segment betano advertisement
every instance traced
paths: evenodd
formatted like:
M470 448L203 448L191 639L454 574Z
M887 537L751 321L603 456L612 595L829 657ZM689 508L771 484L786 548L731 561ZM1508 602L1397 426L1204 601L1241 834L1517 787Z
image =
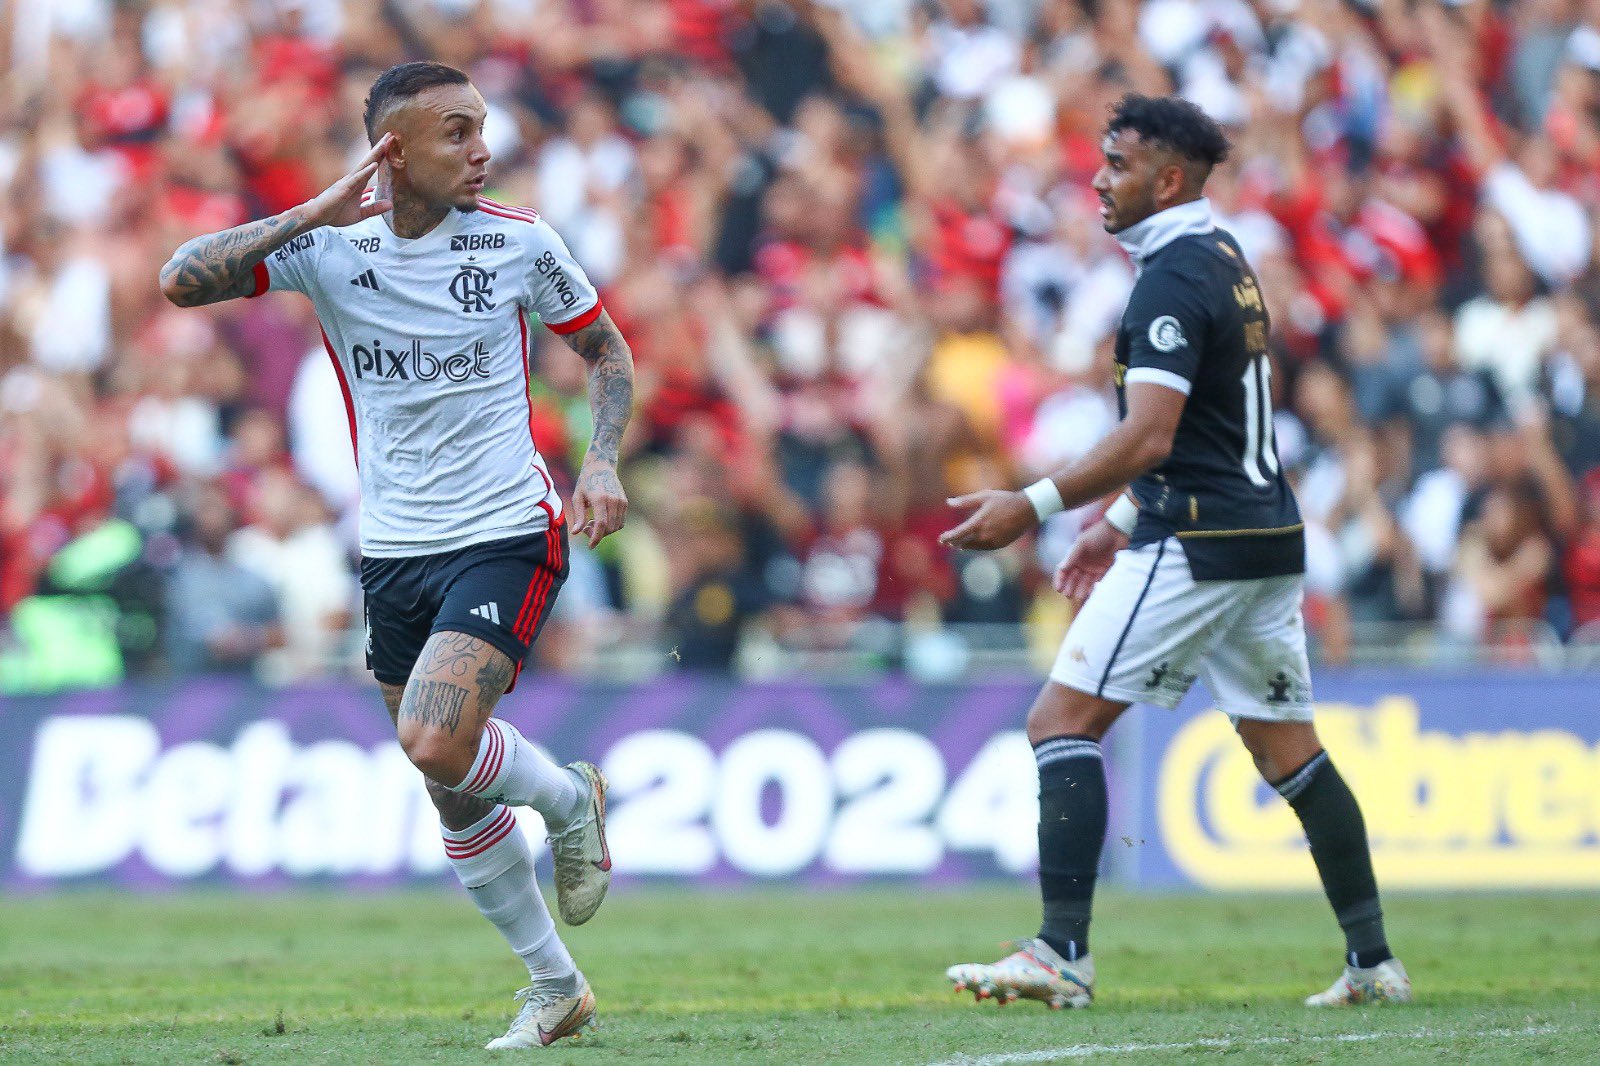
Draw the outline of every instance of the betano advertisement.
M680 678L622 687L525 678L502 712L560 759L596 758L611 779L611 843L620 876L732 883L790 878L823 883L884 876L938 881L1030 875L1035 867L1036 774L1020 724L1037 686L1028 680L934 687L898 680L829 684L744 684ZM398 748L375 691L355 684L273 690L229 679L6 700L0 708L0 885L22 891L88 879L148 888L182 882L233 882L265 887L309 880L375 885L446 875L436 823L419 779ZM1319 678L1319 722L1325 741L1363 803L1385 885L1462 887L1600 886L1600 676L1365 674ZM1226 720L1196 694L1175 714L1140 708L1120 729L1109 758L1113 797L1107 863L1111 876L1145 886L1309 890L1316 878L1295 818L1258 777ZM529 836L543 837L536 815L523 811Z

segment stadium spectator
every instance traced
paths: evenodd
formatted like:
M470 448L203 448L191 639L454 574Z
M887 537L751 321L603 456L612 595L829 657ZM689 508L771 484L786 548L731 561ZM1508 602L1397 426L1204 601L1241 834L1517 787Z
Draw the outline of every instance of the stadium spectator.
M278 604L284 643L270 669L275 678L286 679L312 676L329 670L336 661L341 640L350 627L357 593L344 549L326 520L323 502L281 465L265 469L249 492L248 512L253 520L229 536L226 546L227 560L267 582Z
M640 501L637 530L574 566L571 612L552 622L546 667L592 667L562 632L681 646L697 587L732 573L738 607L707 641L706 663L737 662L740 641L769 639L791 650L846 646L863 631L1028 617L1074 527L1064 516L1020 552L973 567L934 545L947 497L981 480L1012 483L1090 444L1111 417L1105 344L1133 278L1126 256L1102 233L1088 186L1107 105L1127 90L1184 93L1227 125L1237 150L1211 181L1215 209L1255 264L1273 323L1275 425L1311 522L1314 636L1335 657L1403 622L1476 640L1548 620L1563 635L1592 620L1594 501L1578 502L1600 464L1600 40L1590 4L1196 4L1187 0L897 3L677 0L667 4L432 0L118 4L8 5L0 33L10 72L0 104L0 609L38 593L50 560L75 539L119 518L141 530L148 571L169 588L226 564L198 549L169 557L173 524L236 514L238 556L272 574L286 628L312 632L275 659L299 672L336 667L357 487L346 413L309 309L274 295L174 317L153 284L161 256L185 238L283 209L321 188L364 150L358 102L378 69L408 58L437 58L468 69L489 102L493 195L542 210L567 237L636 349L639 411L624 447ZM570 479L589 426L579 366L558 351L536 349L530 423L557 480ZM167 621L172 670L216 661L182 611ZM265 608L252 602L252 639L230 642L225 665L252 667L271 643ZM688 509L713 545L685 540ZM316 565L285 565L303 539Z
M284 644L279 607L269 582L227 556L227 541L238 520L223 491L212 483L197 486L191 506L192 531L172 573L166 600L166 648L169 665L177 672L237 672L250 670L260 655Z
M1527 638L1530 624L1543 619L1554 561L1552 541L1542 527L1542 503L1536 486L1527 480L1491 488L1484 500L1479 517L1463 533L1457 558L1455 582L1447 595L1445 622L1455 634L1466 638L1516 641Z

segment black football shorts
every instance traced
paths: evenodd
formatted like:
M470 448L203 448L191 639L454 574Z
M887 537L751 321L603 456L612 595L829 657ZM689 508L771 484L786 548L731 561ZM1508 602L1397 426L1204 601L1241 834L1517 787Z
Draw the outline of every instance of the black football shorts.
M491 541L437 554L401 557L362 557L360 571L365 607L367 665L381 683L405 684L430 635L440 631L462 632L488 642L509 656L518 670L540 631L569 572L566 522L563 514L549 531Z

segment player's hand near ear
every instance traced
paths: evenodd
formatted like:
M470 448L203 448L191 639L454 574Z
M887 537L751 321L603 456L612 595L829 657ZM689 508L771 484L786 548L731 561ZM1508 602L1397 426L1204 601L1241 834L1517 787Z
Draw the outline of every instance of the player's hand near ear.
M387 175L386 154L395 137L392 133L385 133L363 157L357 166L299 209L310 228L322 226L345 227L392 209L386 181L380 181L374 195L368 195L368 187L381 168Z

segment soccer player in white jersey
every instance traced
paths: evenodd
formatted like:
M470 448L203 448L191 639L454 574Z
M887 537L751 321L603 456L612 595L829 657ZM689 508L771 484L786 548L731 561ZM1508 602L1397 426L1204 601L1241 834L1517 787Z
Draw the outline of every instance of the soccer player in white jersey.
M1095 977L1088 941L1093 891L1107 826L1107 789L1099 741L1132 702L1174 708L1199 676L1234 727L1263 777L1287 800L1306 832L1313 859L1345 939L1345 969L1331 988L1306 1000L1310 1007L1411 999L1410 978L1389 949L1361 810L1315 733L1302 610L1304 561L1303 526L1292 490L1277 460L1270 403L1269 320L1256 278L1233 236L1216 227L1202 187L1230 148L1222 130L1196 106L1178 98L1129 95L1115 107L1103 141L1105 161L1094 180L1105 226L1130 254L1139 272L1116 338L1116 384L1124 420L1086 457L1021 491L985 490L951 502L973 513L941 538L955 547L990 549L1008 544L1053 513L1120 492L1107 517L1085 531L1054 575L1057 589L1083 603L1027 722L1040 776L1039 871L1044 917L1039 933L997 964L958 964L946 973L957 988L1000 999L1037 998L1057 1007L1089 1005Z
M533 854L507 805L527 805L541 814L550 834L559 911L570 925L588 921L607 893L611 864L604 833L605 781L591 763L557 766L493 710L515 679L567 573L567 513L531 436L528 357L530 317L560 335L587 361L594 432L572 498L573 528L593 545L622 526L628 502L616 474L619 443L632 409L632 353L560 237L531 210L504 206L482 197L491 155L483 138L486 104L462 72L436 63L407 63L384 72L372 86L363 117L372 148L353 170L309 202L277 216L185 242L160 273L163 293L181 307L290 289L311 297L344 396L362 489L360 532L369 660L407 756L422 773L440 816L447 857L480 911L497 927L531 972L515 1022L490 1048L539 1046L579 1032L594 1022L595 999L559 936L534 879Z

